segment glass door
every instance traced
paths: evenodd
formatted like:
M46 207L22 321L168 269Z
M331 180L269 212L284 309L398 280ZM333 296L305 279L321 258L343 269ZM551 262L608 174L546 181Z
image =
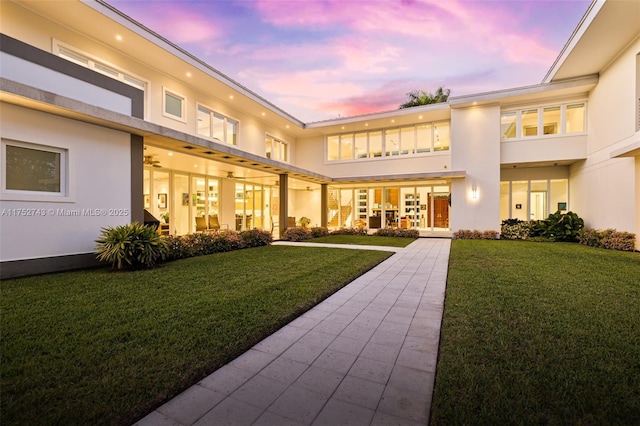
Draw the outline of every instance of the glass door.
M191 224L189 198L190 191L189 186L189 176L177 173L173 173L172 181L173 185L173 196L170 203L171 209L171 218L170 223L171 233L179 235L185 234L196 231L191 228Z

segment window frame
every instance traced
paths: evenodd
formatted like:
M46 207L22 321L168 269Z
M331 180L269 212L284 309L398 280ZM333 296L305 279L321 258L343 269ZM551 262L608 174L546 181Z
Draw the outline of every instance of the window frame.
M23 141L7 138L2 138L0 150L0 165L2 165L2 173L0 173L0 200L29 201L73 201L70 191L70 173L69 169L70 159L69 147L55 146ZM59 166L60 186L60 191L56 192L32 190L20 190L7 188L7 166L6 168L7 155L6 150L7 146L12 146L22 148L59 154L60 162Z
M501 142L518 141L541 138L549 138L580 135L587 134L587 100L574 100L561 103L555 103L533 106L522 107L515 109L505 109L501 111L500 116L501 133L500 138ZM567 107L581 105L583 108L583 117L584 129L581 131L567 132ZM560 119L556 127L556 133L551 133L545 134L545 130L551 123L544 123L544 113L554 108L560 108ZM536 111L536 135L524 135L523 131L526 126L523 125L523 113ZM516 132L514 137L505 137L502 130L503 122L503 117L515 114L515 128Z
M290 146L289 142L283 140L268 133L265 133L265 157L272 160L281 162L286 163L290 163ZM285 159L278 158L274 158L275 146L273 146L277 144L273 143L276 142L284 148L284 153ZM271 139L271 145L270 152L267 148L268 140ZM276 151L280 153L280 150Z
M228 145L237 146L239 145L240 125L240 121L233 117L228 116L217 111L216 110L201 103L196 103L196 135L200 137L205 137L212 140L219 141ZM202 112L208 113L210 122L209 127L209 134L207 135L199 132L198 123L198 115ZM214 136L214 124L213 120L215 116L221 117L223 120L222 130L223 128L223 138L222 140ZM230 123L234 123L236 131L235 133L235 141L229 141L228 127Z
M346 163L356 161L383 160L449 154L451 150L451 120L441 120L440 121L422 122L414 124L367 130L363 130L341 133L334 133L325 135L324 152L324 164ZM447 149L436 149L434 133L438 124L445 123L449 129L449 137ZM352 152L350 158L345 158L342 152L343 138L349 138L352 142ZM364 154L356 152L355 143L358 135L366 135L364 139L367 150ZM429 146L426 150L419 142L420 131L428 131L428 142ZM337 153L335 159L329 157L330 151L329 146L331 142L337 142ZM373 152L372 150L378 142L380 146L380 152ZM412 134L409 141L403 140L403 134ZM372 135L377 138L376 143L372 143ZM391 146L391 139L394 139L395 145Z
M178 92L163 86L162 107L162 115L168 118L185 123L187 122L186 115L186 110L187 98L183 95ZM181 115L177 116L167 111L167 97L168 95L180 100L181 102Z

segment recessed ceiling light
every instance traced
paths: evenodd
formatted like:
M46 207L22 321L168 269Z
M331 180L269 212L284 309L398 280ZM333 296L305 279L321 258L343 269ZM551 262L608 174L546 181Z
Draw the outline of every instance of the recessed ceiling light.
M395 120L393 119L392 118L391 123L395 123Z
M229 95L229 99L234 99L234 96L233 95Z
M118 41L122 41L123 39L123 37L122 36L118 34L118 35L115 36L116 40Z
M286 125L286 128L289 129L290 127L290 125Z
M266 116L266 113L264 112L261 113L262 116Z
M422 119L423 119L423 116L421 115L417 118Z
M191 77L192 76L191 72L187 72L186 75L187 77Z
M196 164L194 164L194 168L197 168L199 166Z
M365 123L365 127L368 127L369 124L367 123Z
M173 152L168 152L168 156L173 156Z
M341 129L344 130L345 128L345 126L342 126Z

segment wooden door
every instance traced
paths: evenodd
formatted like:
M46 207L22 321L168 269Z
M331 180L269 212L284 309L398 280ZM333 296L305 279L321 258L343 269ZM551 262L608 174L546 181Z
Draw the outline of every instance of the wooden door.
M434 227L439 228L448 228L449 226L448 220L449 216L449 211L448 198L444 197L438 197L434 199Z

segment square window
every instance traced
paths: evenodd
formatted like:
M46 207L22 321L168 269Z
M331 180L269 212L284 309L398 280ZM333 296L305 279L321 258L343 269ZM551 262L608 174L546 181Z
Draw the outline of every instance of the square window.
M178 119L184 122L185 120L185 98L180 95L164 89L164 97L163 114L168 117Z
M64 195L65 189L65 176L66 150L37 145L18 143L8 143L4 142L4 189L8 191L24 191Z

